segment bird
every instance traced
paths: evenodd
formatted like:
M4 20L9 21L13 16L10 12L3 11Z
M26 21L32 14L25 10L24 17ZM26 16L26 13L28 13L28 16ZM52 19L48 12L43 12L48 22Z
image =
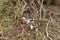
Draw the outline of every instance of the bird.
M28 18L24 17L20 18L24 21L21 21L25 23L31 28L29 29L33 29L35 26L34 21L35 19Z

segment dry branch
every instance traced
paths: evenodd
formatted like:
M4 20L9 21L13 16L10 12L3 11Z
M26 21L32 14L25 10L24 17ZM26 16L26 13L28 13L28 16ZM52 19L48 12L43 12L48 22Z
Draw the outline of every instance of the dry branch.
M21 15L22 17L24 10L25 12L25 8L27 4L25 2L25 4L22 9Z
M25 40L24 37L24 35L25 29L23 28L22 32L20 36L21 36L21 39L19 40Z
M0 35L2 35L1 38L4 39L3 30L3 28L0 23Z
M50 22L49 20L46 27L46 35L48 39L53 40L49 35L48 30L48 26Z
M40 11L39 9L40 13L40 21L42 18L41 16L42 12L41 13L43 6L43 0L42 1L40 8Z
M44 35L42 40L45 40L45 35Z

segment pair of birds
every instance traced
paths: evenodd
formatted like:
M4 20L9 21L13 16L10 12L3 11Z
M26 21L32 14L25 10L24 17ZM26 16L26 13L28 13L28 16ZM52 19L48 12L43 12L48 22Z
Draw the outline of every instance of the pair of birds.
M36 28L34 20L36 19L27 18L25 17L21 17L22 22L25 23L27 24L25 25L29 25L27 26L31 28L29 29L33 29L35 26Z

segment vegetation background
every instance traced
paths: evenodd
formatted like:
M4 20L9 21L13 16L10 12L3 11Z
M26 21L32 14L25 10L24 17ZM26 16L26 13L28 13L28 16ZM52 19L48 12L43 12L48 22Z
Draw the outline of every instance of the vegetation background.
M22 8L24 4L23 2L20 2L21 0L0 0L0 40L22 40L21 38L22 38L21 35L23 28L22 28L24 25L22 25L20 20L21 20L21 11L22 11ZM54 16L52 16L54 20L58 20L58 22L55 23L55 21L53 21L53 24L49 26L49 35L52 38L56 40L60 40L60 4L58 3L59 1L57 1L55 0L56 2L54 3L54 1L51 0L44 0L44 6L46 8L46 10L53 10L51 12L55 12L53 13ZM22 35L24 35L24 37L23 38L27 40L36 40L36 35L35 36L36 32L35 32L35 29L31 30L29 28L25 28L25 30L26 32L23 34ZM46 21L37 21L42 24L40 24L42 27L39 27L39 31L38 31L38 40L42 40L45 34L45 27L43 25L46 25ZM33 18L33 16L32 16L33 14L29 14L29 16L31 16L31 18ZM49 40L47 37L46 40ZM28 35L28 33L31 33ZM24 15L26 15L25 13ZM26 17L28 17L27 15ZM35 14L36 15L36 14ZM50 23L51 24L51 23ZM55 23L55 24L54 24Z

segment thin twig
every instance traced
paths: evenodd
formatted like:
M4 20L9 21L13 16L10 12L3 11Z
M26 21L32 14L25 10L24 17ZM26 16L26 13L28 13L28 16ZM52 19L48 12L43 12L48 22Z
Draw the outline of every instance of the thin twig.
M21 15L22 17L24 10L25 12L25 8L27 4L25 3L22 9Z
M45 35L44 35L42 40L45 40Z
M50 22L49 20L46 27L46 33L47 39L48 37L50 40L54 40L50 37L49 36L48 30L48 26Z
M39 9L40 13L40 21L42 18L41 17L41 13L43 6L43 0L42 1L40 8L40 11Z
M25 40L24 37L24 33L25 29L23 28L22 32L20 36L21 36L21 39Z
M0 33L2 36L2 40L4 37L3 32L3 28L0 23Z

